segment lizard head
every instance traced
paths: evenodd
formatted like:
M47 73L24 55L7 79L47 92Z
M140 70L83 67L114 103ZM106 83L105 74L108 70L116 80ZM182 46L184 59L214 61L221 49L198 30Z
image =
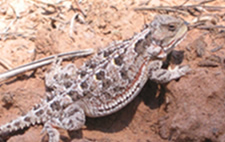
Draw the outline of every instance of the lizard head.
M150 25L152 43L157 46L161 47L161 51L159 55L156 57L163 58L167 55L167 54L171 52L174 47L183 39L188 30L187 25L184 20L168 15L156 15L154 19Z

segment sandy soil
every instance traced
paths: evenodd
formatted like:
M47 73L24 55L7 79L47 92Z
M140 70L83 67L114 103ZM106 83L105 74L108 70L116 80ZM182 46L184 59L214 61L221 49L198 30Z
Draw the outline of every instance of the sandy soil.
M62 141L97 142L178 142L225 142L225 45L225 36L224 27L218 28L207 28L219 25L225 25L225 9L201 9L199 6L197 11L190 9L186 16L180 15L188 22L194 25L193 21L200 17L203 24L202 29L196 28L191 28L185 40L175 49L180 52L173 52L172 57L171 64L174 64L183 57L182 65L188 64L193 69L188 75L165 85L159 85L150 81L146 84L139 96L128 105L120 111L112 115L100 118L88 118L85 126L82 130L71 132L60 130ZM78 7L74 2L69 0L58 4L53 0L44 1L30 0L8 0L5 2L0 2L0 55L0 72L4 72L10 69L53 54L77 50L92 48L96 51L109 45L112 41L128 39L141 30L146 23L150 22L159 11L135 11L134 8L140 7L173 6L181 5L185 1L165 0L161 1L135 0L117 0L113 1L93 0L84 0L79 4L86 17L79 12ZM4 124L17 117L24 114L29 110L45 96L44 74L51 67L49 65L10 79L1 83L0 90L0 125ZM42 125L37 125L12 134L7 139L8 142L34 142L47 141L48 137L44 134L41 135ZM205 4L208 6L225 6L224 0L218 0ZM70 61L79 66L90 57L86 57ZM70 23L73 16L78 13L80 15L78 19L74 20L74 24L71 30ZM200 3L200 0L190 0L184 5L192 5ZM179 11L174 12L168 13L175 16ZM160 13L167 13L163 11Z

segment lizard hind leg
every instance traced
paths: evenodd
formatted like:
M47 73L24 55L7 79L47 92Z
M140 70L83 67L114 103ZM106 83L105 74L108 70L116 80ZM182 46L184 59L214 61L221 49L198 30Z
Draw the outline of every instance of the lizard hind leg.
M72 130L77 130L81 128L84 125L85 121L85 115L83 110L79 105L75 104L72 104L66 108L63 112L62 116L50 120L44 124L44 128L42 132L45 131L48 133L49 137L49 142L59 142L60 135L59 134L58 130L56 129L57 127L60 128L71 131Z

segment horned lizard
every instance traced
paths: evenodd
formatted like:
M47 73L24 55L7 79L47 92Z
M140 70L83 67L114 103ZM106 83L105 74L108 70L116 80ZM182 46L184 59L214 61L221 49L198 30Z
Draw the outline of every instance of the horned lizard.
M85 123L85 117L99 117L111 114L118 111L129 103L137 96L148 79L161 83L165 83L171 80L179 78L187 73L189 70L189 66L180 66L172 70L162 69L162 59L168 55L184 37L188 29L186 24L182 19L167 15L157 15L151 23L145 26L145 27L140 33L135 35L131 38L123 41L114 43L108 47L100 51L92 58L84 64L81 68L77 69L74 64L69 64L65 67L61 67L58 63L54 65L52 69L46 75L46 85L48 89L46 99L40 104L35 107L25 115L18 118L0 127L0 137L7 133L28 127L32 125L41 123L44 124L43 131L47 132L49 136L49 142L59 142L59 133L56 128L62 128L68 130L79 130Z

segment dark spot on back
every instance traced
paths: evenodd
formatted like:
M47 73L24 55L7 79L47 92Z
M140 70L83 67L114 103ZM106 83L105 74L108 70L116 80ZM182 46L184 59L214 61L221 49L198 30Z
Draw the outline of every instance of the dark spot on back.
M113 51L111 50L106 50L108 51L104 51L103 54L104 57L108 57L109 55L113 53Z
M129 79L127 72L127 69L126 71L123 67L120 71L120 74L121 76L124 80Z
M48 116L51 116L52 114L50 110L48 109L46 113Z
M72 83L68 81L64 83L64 85L67 89L68 88L72 85Z
M70 74L66 73L64 75L65 78L68 78L70 76L68 75Z
M83 96L91 95L91 92L89 91L83 91Z
M45 110L41 109L35 113L35 115L39 116L43 114L45 112L43 111Z
M96 72L96 78L97 80L101 80L105 78L105 72L101 70L101 72L100 70L97 74Z
M123 63L123 58L120 54L118 57L114 58L115 64L119 66L121 66Z
M88 85L85 81L81 83L81 88L83 89L87 89L88 87Z
M72 89L69 93L68 91L68 94L72 99L74 101L78 100L82 97L81 96L77 91L73 90Z
M86 71L82 70L80 73L81 78L82 78L88 73Z
M137 52L139 54L143 54L144 53L146 49L145 46L147 45L144 39L140 39L135 45L135 49L134 47L135 52Z
M145 42L146 46L150 46L152 41L151 38L151 32L147 33L149 34L146 34L145 38Z
M90 68L94 68L98 65L96 63L92 63L90 66Z
M106 89L110 87L111 86L111 82L110 79L104 79L102 82L103 89Z
M57 111L61 109L60 102L58 101L53 101L55 102L51 103L50 107L51 107L54 112L56 110Z
M95 85L91 85L89 88L89 91L93 92L96 88L96 86Z
M86 62L85 66L93 69L94 68L97 66L96 62L95 62L91 60L90 60Z

